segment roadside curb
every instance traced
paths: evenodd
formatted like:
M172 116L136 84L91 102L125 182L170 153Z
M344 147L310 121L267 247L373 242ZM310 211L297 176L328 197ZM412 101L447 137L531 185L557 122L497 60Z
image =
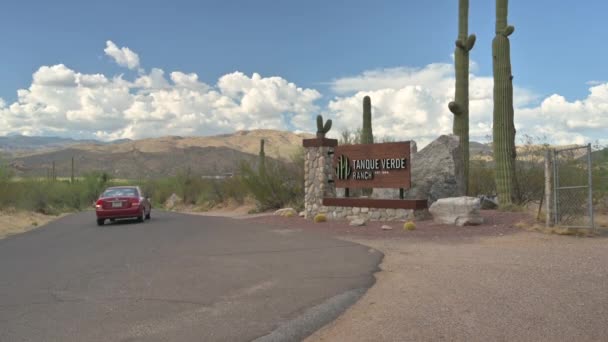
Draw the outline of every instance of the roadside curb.
M300 341L311 335L322 327L338 318L342 314L351 306L354 304L364 295L368 288L359 288L350 290L330 298L322 303L308 309L302 314L294 319L283 324L270 333L254 340L254 342L296 341Z

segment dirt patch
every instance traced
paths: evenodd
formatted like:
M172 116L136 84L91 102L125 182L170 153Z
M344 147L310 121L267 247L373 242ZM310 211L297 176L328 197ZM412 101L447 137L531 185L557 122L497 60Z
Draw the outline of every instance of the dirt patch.
M182 213L209 216L214 216L227 217L239 219L243 219L256 218L256 217L272 215L274 211L252 214L256 207L255 203L251 200L247 200L243 203L238 203L234 201L230 201L215 206L211 208L179 205L171 210Z
M315 224L311 221L300 217L294 217L288 218L269 215L251 218L250 220L263 224L280 226L284 228L294 228L314 231L341 236L365 237L370 239L401 238L431 240L435 239L448 240L468 240L486 236L500 236L518 233L522 230L513 225L518 222L522 222L532 225L535 220L525 213L514 213L488 210L481 213L484 220L483 225L459 227L435 223L431 220L415 221L416 229L410 231L403 228L404 222L369 221L365 226L357 227L350 226L348 221L342 220L332 220ZM391 230L381 229L385 225L391 226Z
M535 220L525 213L510 213L495 211L481 211L486 223L480 226L460 227L435 224L431 221L416 222L416 231L403 231L402 223L372 222L363 227L351 227L345 221L333 221L317 224L298 218L266 217L250 219L287 229L306 229L339 236L345 239L366 245L386 254L380 272L376 274L377 282L361 299L336 320L309 337L306 341L432 341L439 340L462 341L526 340L543 341L586 341L601 340L608 336L608 253L608 238L601 236L591 238L538 233L516 227L517 223L532 225ZM382 230L382 224L392 225L393 230Z
M0 211L0 240L8 236L18 234L40 227L65 215L61 215L57 216L45 215L39 213L24 211L20 211L12 209L4 209Z

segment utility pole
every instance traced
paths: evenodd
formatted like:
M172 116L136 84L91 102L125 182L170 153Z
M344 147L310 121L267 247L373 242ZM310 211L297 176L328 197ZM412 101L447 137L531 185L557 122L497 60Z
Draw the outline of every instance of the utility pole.
M56 174L55 161L53 161L52 164L52 172L51 177L52 181L56 181Z

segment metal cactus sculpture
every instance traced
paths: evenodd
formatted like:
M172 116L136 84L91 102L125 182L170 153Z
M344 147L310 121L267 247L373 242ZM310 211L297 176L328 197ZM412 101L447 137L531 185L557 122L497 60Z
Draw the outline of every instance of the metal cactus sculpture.
M258 171L260 175L261 175L265 173L265 154L264 147L265 141L266 140L262 139L260 141L260 149L259 156Z
M517 187L515 171L515 161L516 157L515 140L516 131L514 125L513 91L510 55L510 42L508 37L514 32L514 27L507 24L508 0L496 0L496 35L492 43L493 69L494 84L493 93L494 100L493 117L493 145L495 164L495 178L498 196L501 206L513 204L517 197Z
M469 51L473 48L476 38L474 34L468 35L468 18L469 0L459 0L459 17L458 21L459 25L458 33L458 37L455 43L455 74L456 78L455 85L455 100L449 103L449 110L454 114L453 125L453 134L459 136L461 145L461 157L464 168L463 173L463 183L465 192L468 192L469 158Z
M331 128L332 124L332 120L331 119L327 120L324 125L323 117L319 114L317 117L317 137L322 139L323 138L324 138L326 133L328 133Z
M363 100L363 122L362 131L361 144L374 144L373 137L372 129L371 106L371 100L369 96L365 96Z

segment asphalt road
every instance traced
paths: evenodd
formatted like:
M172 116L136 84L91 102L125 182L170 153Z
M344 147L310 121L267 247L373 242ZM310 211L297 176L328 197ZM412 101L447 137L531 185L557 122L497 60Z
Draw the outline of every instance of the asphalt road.
M144 223L120 223L97 227L92 211L66 217L33 231L0 240L0 341L201 341L300 340L334 318L371 286L382 254L366 247L301 230L268 227L234 219L186 215L154 211L152 220Z

